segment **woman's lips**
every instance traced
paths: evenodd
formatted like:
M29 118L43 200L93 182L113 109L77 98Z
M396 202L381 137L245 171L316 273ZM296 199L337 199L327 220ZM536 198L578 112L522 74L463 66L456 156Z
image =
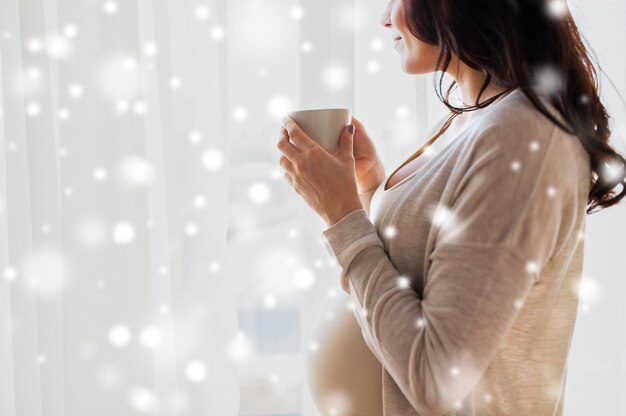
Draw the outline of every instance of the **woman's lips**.
M394 39L394 48L396 48L400 43L401 38L398 38Z

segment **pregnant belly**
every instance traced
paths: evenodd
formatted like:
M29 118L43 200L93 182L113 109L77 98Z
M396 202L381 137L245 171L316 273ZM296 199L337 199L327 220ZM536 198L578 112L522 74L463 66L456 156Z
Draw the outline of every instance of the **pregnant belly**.
M382 365L372 353L363 339L360 327L357 322L353 311L347 307L349 299L342 297L331 304L320 316L313 329L312 342L318 343L318 349L307 353L307 377L312 398L322 416L382 416ZM334 318L328 319L326 315L330 311Z

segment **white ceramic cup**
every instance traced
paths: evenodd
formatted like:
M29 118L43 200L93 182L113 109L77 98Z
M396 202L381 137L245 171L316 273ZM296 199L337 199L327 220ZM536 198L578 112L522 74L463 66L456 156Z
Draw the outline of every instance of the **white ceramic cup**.
M317 109L293 111L286 114L295 121L305 133L328 151L333 152L337 149L342 131L347 126L351 124L352 118L352 110L347 108L331 108L327 109Z

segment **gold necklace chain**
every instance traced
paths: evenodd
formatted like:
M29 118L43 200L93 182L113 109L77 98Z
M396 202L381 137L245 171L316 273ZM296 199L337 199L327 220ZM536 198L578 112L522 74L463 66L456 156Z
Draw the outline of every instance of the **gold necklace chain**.
M397 171L420 155L438 138L449 128L451 124L455 117L462 113L460 112L453 112L451 115L442 126L438 132L431 138L419 149L412 155L401 165L393 172L391 176L393 176Z
M431 138L419 149L412 155L393 172L390 177L394 175L397 171L420 155L438 138L447 130L456 116L464 112L458 112L452 111L452 113L437 133ZM501 96L511 91L513 88L508 88L494 96L482 103L485 107L490 104L496 100Z
M394 171L387 179L383 189L387 190L391 188L386 188L390 178L394 176L400 169L423 153L427 149L449 128L453 120L459 115L463 113L462 111L457 111L459 112L452 111L452 113L445 122L437 133L431 138L419 149L397 168ZM501 92L482 103L485 107L493 102L501 96L512 90L513 89L509 88Z

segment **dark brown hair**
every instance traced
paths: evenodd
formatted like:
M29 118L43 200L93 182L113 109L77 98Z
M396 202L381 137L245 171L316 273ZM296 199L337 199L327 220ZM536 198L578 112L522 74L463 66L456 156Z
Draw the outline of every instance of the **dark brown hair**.
M436 69L442 73L438 84L435 76L435 90L440 100L454 112L471 111L490 105L500 94L479 104L481 95L492 80L507 89L520 88L537 109L563 130L578 137L590 157L592 172L587 210L588 215L619 202L626 194L626 159L608 144L610 133L609 116L599 97L597 74L570 12L566 8L559 17L549 11L550 0L402 0L407 27L415 37L422 41L439 47ZM479 92L475 106L462 108L452 106L447 100L455 82L449 86L445 97L441 93L442 82L451 59L451 51L466 65L487 75ZM550 92L549 99L568 125L564 125L547 111L537 96L537 74L549 67L562 83L562 87Z

